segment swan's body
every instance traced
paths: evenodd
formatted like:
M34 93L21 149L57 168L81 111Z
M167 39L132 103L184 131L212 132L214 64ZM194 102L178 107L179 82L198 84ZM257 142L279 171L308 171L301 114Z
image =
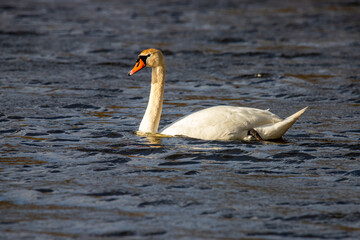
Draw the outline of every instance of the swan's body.
M283 120L276 115L267 110L263 110L252 108L228 106L216 106L193 113L182 118L165 128L161 133L162 134L174 136L178 135L207 140L251 140L258 139L268 140L281 138L284 133L290 128L306 109L303 109ZM129 72L129 76L146 66L153 68L150 95L147 108L139 128L139 132L150 133L157 133L161 115L163 100L165 77L165 61L161 51L154 49L148 49L140 53L136 66Z
M255 130L263 140L278 139L289 129L305 110L305 108L287 119L283 120L268 110L263 110L252 108L228 106L216 106L199 111L189 115L177 121L166 128L160 133L170 135L181 135L208 140L252 140L254 136L248 133L251 129Z

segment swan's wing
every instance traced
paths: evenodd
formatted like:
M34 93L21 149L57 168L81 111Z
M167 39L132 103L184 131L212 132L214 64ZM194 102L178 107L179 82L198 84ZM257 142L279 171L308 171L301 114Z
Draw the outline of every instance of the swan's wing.
M246 139L249 130L263 125L276 123L283 120L269 111L252 108L227 106L218 106L216 107L208 108L191 114L184 117L165 128L161 133L163 134L175 136L176 135L180 135L209 140L216 139L222 140L239 139Z
M260 135L263 140L266 140L277 139L283 136L286 132L296 121L306 110L309 107L306 107L297 112L283 120L274 124L266 124L255 128L254 130Z

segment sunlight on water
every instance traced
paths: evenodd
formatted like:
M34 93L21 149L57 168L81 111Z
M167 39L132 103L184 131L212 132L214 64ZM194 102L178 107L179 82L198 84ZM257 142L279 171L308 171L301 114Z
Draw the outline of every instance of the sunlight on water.
M356 239L360 231L359 195L360 157L359 150L360 130L359 39L360 5L355 1L273 1L269 2L221 1L145 1L140 4L131 0L117 1L50 1L27 0L0 2L0 93L1 97L0 112L0 223L1 239L284 239ZM285 117L304 107L310 107L280 140L256 142L226 141L210 141L137 132L147 104L150 85L151 69L144 69L134 77L127 76L140 51L150 47L161 48L166 58L166 84L160 129L192 112L217 105L229 105L269 109L281 117Z

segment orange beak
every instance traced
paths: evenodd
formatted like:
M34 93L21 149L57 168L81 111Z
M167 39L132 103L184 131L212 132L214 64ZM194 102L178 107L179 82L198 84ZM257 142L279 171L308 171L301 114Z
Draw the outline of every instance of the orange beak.
M142 59L140 58L139 58L133 69L128 73L128 76L130 76L137 72L146 66L146 65Z

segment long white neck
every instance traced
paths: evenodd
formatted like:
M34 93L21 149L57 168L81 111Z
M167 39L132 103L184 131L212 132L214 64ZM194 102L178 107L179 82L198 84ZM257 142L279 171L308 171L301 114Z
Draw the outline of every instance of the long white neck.
M163 66L153 67L152 70L152 77L150 93L149 99L146 111L139 127L139 131L151 133L157 133L159 125L162 110L164 90L165 80L165 63Z

